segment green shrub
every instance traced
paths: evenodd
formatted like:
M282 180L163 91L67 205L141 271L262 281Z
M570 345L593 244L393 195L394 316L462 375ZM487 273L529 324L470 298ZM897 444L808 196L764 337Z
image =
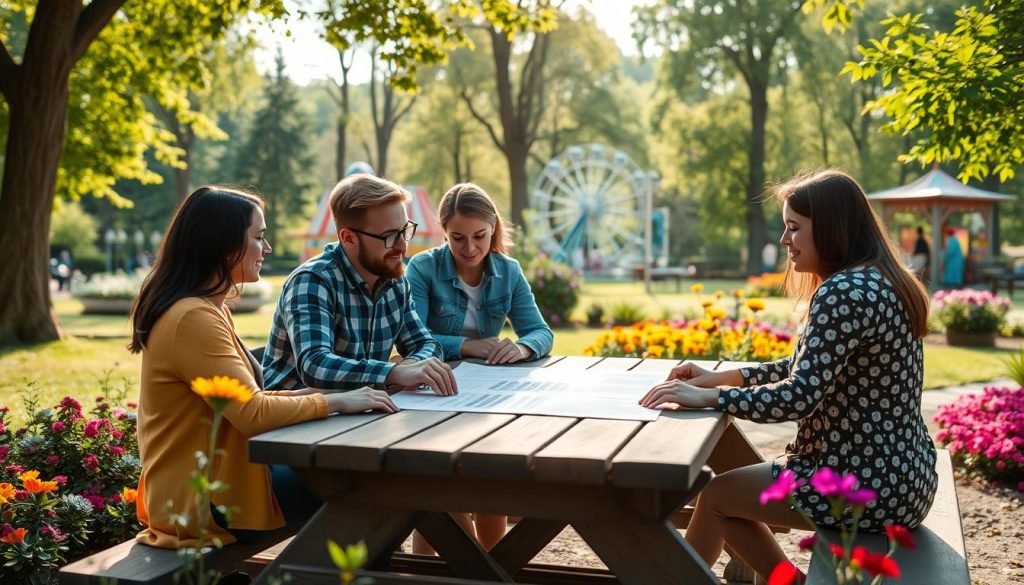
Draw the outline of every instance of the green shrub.
M611 318L614 324L624 326L646 320L643 305L622 301L612 306L610 313Z
M1024 387L1024 346L1022 346L1021 351L1017 354L1005 359L1004 362L1006 364L1008 376L1019 386Z
M586 312L587 325L591 327L601 327L604 323L604 317L605 311L604 307L597 303L594 303L589 306Z
M579 286L580 276L576 270L567 265L554 261L546 256L540 255L533 258L527 265L525 273L542 316L551 327L561 327L569 324L569 317L579 300Z

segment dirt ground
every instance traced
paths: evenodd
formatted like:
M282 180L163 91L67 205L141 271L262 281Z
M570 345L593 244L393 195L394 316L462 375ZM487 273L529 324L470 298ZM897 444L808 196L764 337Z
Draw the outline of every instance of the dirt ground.
M960 479L956 485L968 557L968 562L973 585L1007 585L1024 583L1024 493L1011 489L995 489ZM569 527L535 558L533 562L585 567L605 567L581 538ZM779 535L784 548L797 565L806 569L810 555L798 552L796 542L807 533L793 532ZM773 456L783 450L783 442L762 449L766 456ZM723 559L714 567L714 571L721 576L727 556L723 554Z

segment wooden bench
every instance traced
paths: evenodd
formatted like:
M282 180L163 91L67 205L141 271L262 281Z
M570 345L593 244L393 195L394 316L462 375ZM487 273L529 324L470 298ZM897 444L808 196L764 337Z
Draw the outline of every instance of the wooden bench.
M1006 288L1010 297L1012 297L1017 283L1024 284L1024 273L1018 273L1011 269L1006 261L978 261L973 264L973 275L975 281L988 284L993 294L998 294L999 289L1002 287Z
M939 450L936 466L938 473L938 490L929 514L921 526L912 532L917 544L916 550L898 549L894 556L901 570L901 578L895 581L903 585L918 583L924 585L971 585L951 460L947 450ZM815 555L811 561L807 584L830 584L835 582L832 573L831 560ZM873 534L858 534L855 544L865 546L874 552L887 551L889 544L885 535ZM828 531L835 542L839 541L838 532Z
M177 550L164 549L147 546L132 540L114 546L72 563L60 569L58 576L58 585L98 585L115 582L119 585L161 585L174 583L174 575L183 565ZM207 569L218 570L225 574L232 572L241 563L294 534L294 529L283 528L269 533L264 537L256 541L232 544L219 549L211 547L204 549L205 557L204 564Z

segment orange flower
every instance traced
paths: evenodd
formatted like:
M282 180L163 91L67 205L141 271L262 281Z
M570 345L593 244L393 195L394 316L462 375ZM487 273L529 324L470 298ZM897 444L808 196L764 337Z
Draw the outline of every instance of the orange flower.
M57 481L44 481L34 478L27 478L22 481L25 490L31 493L45 493L55 491L58 489Z
M137 499L137 490L132 488L124 487L122 493L122 497L125 502L130 503L136 503Z
M25 539L28 530L19 527L13 530L4 536L0 537L0 541L10 545L14 545L20 543Z
M243 404L253 397L253 391L236 379L225 376L215 376L211 379L198 377L192 381L191 386L193 391L200 396L210 401L216 407L224 408L229 402L236 401Z
M15 496L15 490L14 486L10 483L0 483L0 504L6 503L13 500Z

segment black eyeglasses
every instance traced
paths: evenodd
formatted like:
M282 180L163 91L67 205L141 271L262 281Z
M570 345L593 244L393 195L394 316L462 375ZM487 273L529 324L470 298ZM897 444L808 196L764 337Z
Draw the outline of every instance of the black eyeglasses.
M409 220L402 229L381 234L374 234L350 227L346 228L353 232L370 237L381 240L386 248L392 248L398 243L399 237L405 241L409 241L414 237L418 224Z

